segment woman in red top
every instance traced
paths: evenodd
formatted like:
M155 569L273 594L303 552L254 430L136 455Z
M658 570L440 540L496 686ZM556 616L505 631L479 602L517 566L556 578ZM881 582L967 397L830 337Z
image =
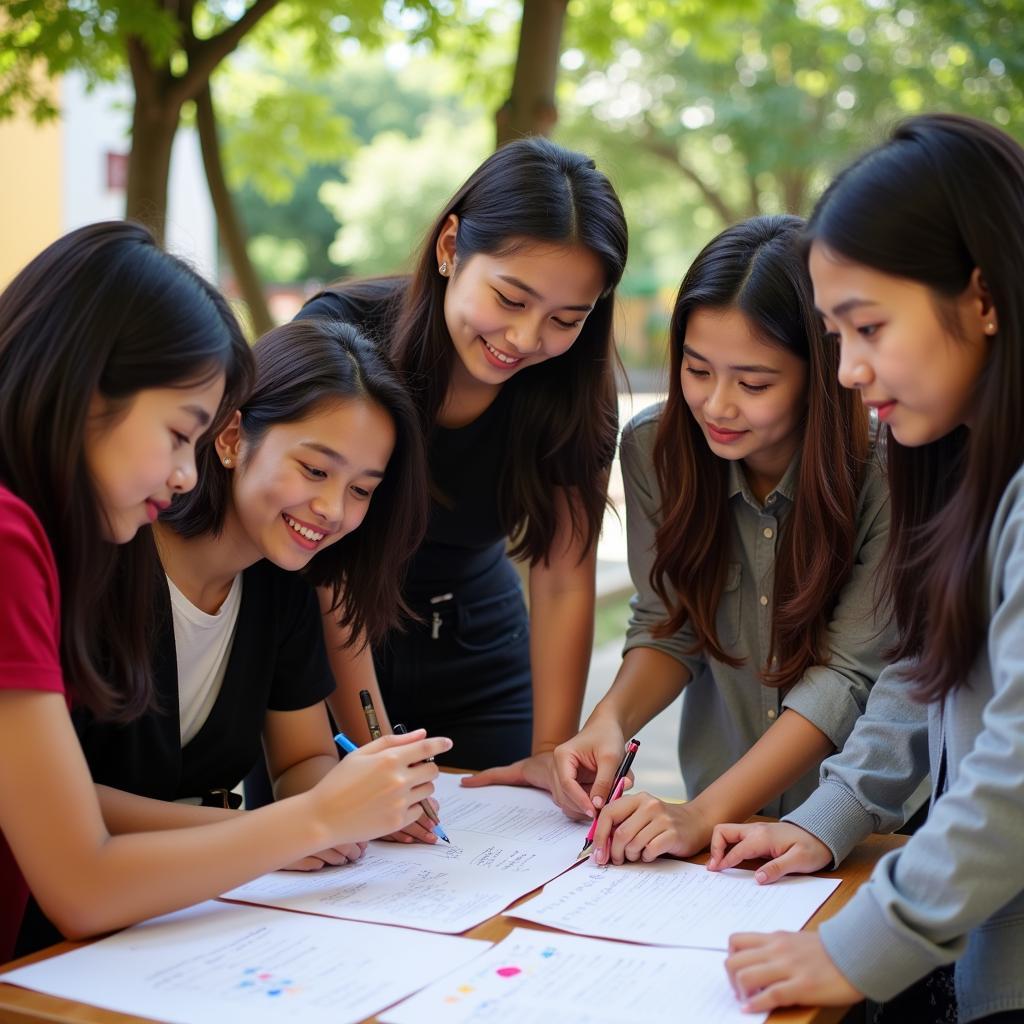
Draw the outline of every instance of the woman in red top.
M0 298L0 705L0 962L9 956L27 895L26 882L46 914L70 938L106 931L193 903L318 851L392 832L415 820L437 769L420 761L449 749L450 741L416 734L382 739L348 758L307 793L231 820L197 826L184 806L179 828L122 835L105 819L67 710L71 701L109 719L129 720L149 707L152 695L147 638L149 592L157 565L149 525L175 494L190 490L196 482L194 442L241 402L251 374L251 357L225 300L187 266L160 250L144 227L118 222L83 227L53 244L22 270Z

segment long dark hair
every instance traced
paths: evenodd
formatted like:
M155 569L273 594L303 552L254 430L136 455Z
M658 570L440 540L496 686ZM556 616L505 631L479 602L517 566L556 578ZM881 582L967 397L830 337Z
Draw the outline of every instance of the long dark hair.
M771 650L779 664L761 675L767 685L785 687L794 684L811 665L827 662L826 629L834 604L853 567L858 498L868 449L867 417L858 398L838 385L838 350L823 343L820 319L815 312L809 279L798 243L803 223L798 217L759 216L725 230L702 250L682 281L670 323L671 369L668 398L657 432L654 458L663 504L650 582L670 612L658 631L668 636L689 621L696 637L695 647L732 666L742 664L720 644L714 622L725 581L730 549L721 539L728 534L728 462L713 454L683 397L680 374L688 319L696 309L734 309L743 314L765 341L792 352L808 364L807 407L794 505L782 528L775 565Z
M384 478L377 487L365 518L359 528L314 556L302 572L313 585L332 587L333 609L354 642L361 637L374 643L396 624L405 608L399 595L404 568L421 541L426 528L428 492L425 448L415 405L379 350L350 325L323 319L297 320L266 333L253 347L256 364L256 384L241 410L241 432L251 455L267 431L276 424L299 421L336 402L363 398L384 408L394 424L396 441ZM161 518L185 538L221 531L231 494L231 474L221 463L212 440L198 453L199 483L193 491L177 498Z
M988 362L977 383L975 406L978 412L969 432L962 426L933 443L911 448L899 444L885 427L893 519L887 561L899 636L892 656L915 659L907 674L921 700L939 699L965 680L987 632L986 545L994 514L1008 482L1024 460L1024 297L1024 149L1001 130L972 118L950 115L923 115L900 123L887 142L866 154L839 175L820 200L809 223L809 236L843 258L887 274L923 283L932 290L940 320L955 337L959 329L950 313L950 301L963 293L978 267L998 312L998 333L991 341Z
M539 138L516 140L491 155L458 190L434 222L400 302L394 308L394 326L388 333L390 353L397 368L409 375L428 437L445 400L455 356L444 316L445 278L438 274L435 244L452 213L460 220L455 248L460 265L476 254L507 255L535 242L585 246L599 258L605 272L605 288L568 353L523 370L508 382L517 442L508 449L508 463L500 481L498 501L506 534L516 539L511 555L528 557L532 564L546 559L557 529L556 488L570 489L573 531L589 549L598 540L605 504L603 477L613 458L617 433L616 354L613 338L614 291L622 275L627 255L627 228L621 205L611 185L590 158ZM340 294L355 297L363 282L334 288ZM368 284L372 294L381 294L389 287L387 281Z
M185 263L161 250L147 229L128 222L108 222L77 229L51 245L24 268L0 296L0 480L31 507L42 523L56 557L61 587L61 661L66 683L77 701L98 715L126 720L144 711L152 697L148 627L151 619L150 595L157 565L152 531L144 528L125 546L105 542L103 511L83 455L87 414L94 394L125 405L142 389L200 384L223 371L228 379L218 421L243 398L251 376L251 358L239 327L224 299Z

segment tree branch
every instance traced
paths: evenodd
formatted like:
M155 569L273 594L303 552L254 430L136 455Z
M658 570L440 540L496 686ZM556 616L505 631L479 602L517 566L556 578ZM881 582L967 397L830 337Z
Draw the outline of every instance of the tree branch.
M278 4L279 0L255 0L239 19L214 36L195 43L189 50L189 66L187 71L177 82L175 89L180 104L190 99L196 99L218 64L233 51L244 36L271 10ZM183 26L187 38L194 40L191 23Z
M677 147L655 136L652 129L640 137L641 144L652 154L672 164L683 176L697 187L704 199L718 215L725 225L729 226L739 219L721 195L703 180L703 178L680 157Z

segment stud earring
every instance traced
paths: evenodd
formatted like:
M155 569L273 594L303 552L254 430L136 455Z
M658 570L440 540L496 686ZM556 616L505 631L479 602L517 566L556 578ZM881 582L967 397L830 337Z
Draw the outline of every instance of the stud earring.
M986 333L990 334L994 334L996 331L996 325L993 321L986 324Z
M229 467L232 465L232 459L228 457L224 457L223 462L224 466Z
M439 268L439 272L442 276L446 276L448 271L448 265L446 260L440 264Z

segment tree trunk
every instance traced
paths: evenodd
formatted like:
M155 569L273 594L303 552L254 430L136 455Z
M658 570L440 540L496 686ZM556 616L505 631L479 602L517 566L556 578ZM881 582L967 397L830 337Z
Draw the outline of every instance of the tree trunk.
M248 256L245 229L228 188L221 159L217 126L210 88L207 82L196 96L197 125L206 177L217 220L221 242L228 254L240 292L249 309L254 333L259 336L274 327L258 275Z
M549 135L557 120L555 93L559 65L562 31L568 0L524 0L517 57L510 96L496 114L496 134L498 147L517 138L530 135Z
M157 89L140 89L136 79L136 100L133 110L132 133L127 175L125 217L145 224L153 231L159 242L163 244L166 221L169 173L172 147L180 116L180 106L174 101L160 95Z
M805 208L808 186L808 176L806 172L794 169L788 169L779 173L778 177L782 187L782 197L784 210L789 213L801 216L806 216Z

